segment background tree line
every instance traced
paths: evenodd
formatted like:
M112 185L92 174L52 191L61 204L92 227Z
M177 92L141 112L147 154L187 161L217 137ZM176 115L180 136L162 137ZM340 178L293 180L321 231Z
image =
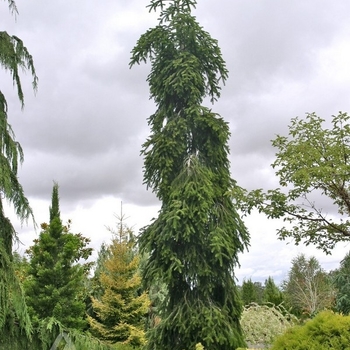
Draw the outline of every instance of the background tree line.
M272 277L266 278L264 285L260 282L254 282L250 279L244 279L240 289L241 299L244 305L248 305L252 303L278 305L282 304L294 314L299 317L311 317L323 310L327 309L331 309L346 315L349 314L350 286L350 252L343 259L337 269L327 272L323 269L318 260L314 257L307 258L303 253L291 260L291 266L286 278L278 287L275 283Z

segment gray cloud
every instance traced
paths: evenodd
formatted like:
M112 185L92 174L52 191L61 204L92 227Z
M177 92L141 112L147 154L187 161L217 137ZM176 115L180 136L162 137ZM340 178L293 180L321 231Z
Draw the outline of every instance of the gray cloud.
M64 211L73 211L77 207L89 208L107 196L114 196L141 208L158 204L155 196L142 185L142 160L139 151L148 134L147 117L154 112L155 107L149 96L146 80L150 67L143 65L129 69L130 52L141 34L156 23L157 14L148 14L145 1L138 0L107 0L101 3L90 0L48 2L44 0L27 1L16 0L20 13L16 22L10 15L4 14L1 28L22 38L33 56L39 78L39 91L35 97L30 89L30 75L23 76L26 104L25 110L21 112L9 74L0 72L1 88L8 98L10 122L25 151L25 162L20 173L20 179L29 197L36 201L49 201L53 180L59 182ZM229 122L232 134L230 141L232 174L241 186L251 189L260 187L271 188L277 184L270 166L275 152L270 141L277 134L287 134L290 118L315 111L328 119L339 110L349 111L350 79L346 79L333 61L338 52L336 44L345 38L349 29L348 18L350 3L346 0L334 2L323 0L298 1L280 0L222 0L218 1L200 1L194 13L202 26L218 40L231 75L222 91L222 97L212 108ZM271 244L264 252L250 251L259 259L266 255L261 271L279 272L286 265L270 264L271 256L265 251L282 248ZM251 228L253 238L261 234L253 222ZM265 236L272 234L270 242L276 239L274 231L264 231ZM243 257L247 269L251 267ZM6 2L0 6L6 11Z

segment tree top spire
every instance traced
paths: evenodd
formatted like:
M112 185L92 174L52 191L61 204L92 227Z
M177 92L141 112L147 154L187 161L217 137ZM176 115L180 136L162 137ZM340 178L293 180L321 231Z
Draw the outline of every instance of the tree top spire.
M54 183L52 194L52 201L50 209L49 208L50 214L50 224L54 218L59 218L60 220L59 202L59 198L58 189L59 187L57 183Z

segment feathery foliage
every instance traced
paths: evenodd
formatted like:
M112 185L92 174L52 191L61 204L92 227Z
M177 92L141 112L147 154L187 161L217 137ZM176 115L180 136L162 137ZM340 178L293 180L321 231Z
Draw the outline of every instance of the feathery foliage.
M8 111L7 102L4 94L0 89L0 338L2 342L9 342L23 332L25 338L30 339L31 325L27 310L21 285L15 273L12 254L12 243L17 237L13 226L5 214L2 200L6 199L13 207L17 216L22 222L33 216L32 210L17 177L18 165L23 162L23 152L21 146L15 139L15 135L8 121ZM6 31L0 31L0 66L11 73L13 82L17 89L17 94L23 108L24 105L24 97L19 74L19 70L30 71L33 77L33 88L37 88L37 79L32 58L22 41L17 36L10 36ZM17 13L16 3L12 0L8 1L10 10L13 14Z
M225 81L228 73L217 42L197 22L191 11L197 3L192 0L175 0L171 1L151 0L149 7L150 11L160 11L159 24L142 35L132 51L130 66L150 60L152 69L147 80L150 87L150 94L157 106L156 112L147 119L152 133L143 145L142 153L144 157L144 183L153 190L162 203L158 218L143 230L139 241L141 252L150 256L143 269L143 275L146 286L151 287L154 282L167 285L167 297L162 306L162 317L160 323L148 333L147 349L180 350L187 348L193 349L200 341L205 348L227 350L244 345L239 319L242 310L234 278L234 268L238 263L238 254L246 248L249 238L245 227L234 207L229 191L236 185L229 172L228 147L229 129L227 123L217 114L201 104L207 96L213 103L220 95L220 81Z
M40 321L38 325L33 331L32 337L31 341L25 340L22 336L8 340L10 338L0 339L0 349L13 350L24 350L22 349L31 350L61 350L65 349L78 350L115 350L115 349L101 342L87 333L82 333L73 329L68 329L61 324L60 322L53 318L50 318Z
M12 341L20 336L22 338L26 338L26 341L31 339L31 333L32 329L30 319L28 314L23 291L20 281L15 272L12 255L5 248L4 241L1 237L0 242L0 305L0 347L5 344L11 344ZM0 230L1 234L9 232L8 230L13 227L12 226L6 217L4 222L0 217Z

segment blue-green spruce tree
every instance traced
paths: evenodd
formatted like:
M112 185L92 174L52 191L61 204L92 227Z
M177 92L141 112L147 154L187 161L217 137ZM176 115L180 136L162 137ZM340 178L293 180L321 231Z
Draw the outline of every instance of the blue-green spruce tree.
M229 76L217 42L197 22L191 11L197 5L195 0L150 0L149 11L160 11L159 23L141 36L132 51L131 66L147 61L151 62L151 71L148 77L151 98L156 102L156 112L148 118L151 134L143 145L142 153L144 157L144 183L151 187L161 202L159 216L148 226L143 229L139 242L141 251L150 255L143 269L144 284L149 287L155 282L167 285L167 296L162 306L161 321L149 331L147 349L158 350L171 350L194 349L196 343L201 342L206 349L217 350L231 350L245 345L239 321L242 309L235 282L234 269L238 262L238 253L244 251L249 241L249 235L234 206L229 194L236 183L230 176L228 154L229 127L223 118L203 105L203 101L207 96L213 103L220 95L220 81L224 82Z

